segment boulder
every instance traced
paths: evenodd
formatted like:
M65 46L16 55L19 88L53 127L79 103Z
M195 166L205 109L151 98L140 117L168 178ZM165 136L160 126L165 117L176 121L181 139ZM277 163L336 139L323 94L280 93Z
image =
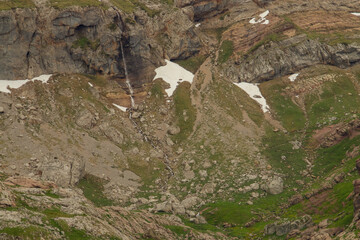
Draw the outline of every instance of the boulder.
M193 197L188 197L184 199L181 203L182 207L183 205L185 209L191 208L195 206L199 201L200 203L200 198L199 198L195 196L191 196Z
M167 131L168 133L168 134L172 135L176 135L176 134L180 133L180 128L176 126L170 126Z
M267 187L267 189L266 189L268 193L276 195L277 194L279 194L283 192L283 181L281 177L274 177L268 182Z
M67 187L72 186L79 182L79 181L85 174L85 160L77 156L64 156L60 158L52 156L46 156L40 164L39 169L42 172L41 179L45 181L52 181L57 185L63 187Z

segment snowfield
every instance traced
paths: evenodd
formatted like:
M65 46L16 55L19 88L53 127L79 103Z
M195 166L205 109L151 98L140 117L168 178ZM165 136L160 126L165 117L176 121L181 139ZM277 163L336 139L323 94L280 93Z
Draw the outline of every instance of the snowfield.
M290 75L289 78L290 81L293 82L295 81L299 74L300 73L297 73Z
M269 112L269 107L267 104L266 100L262 95L258 86L260 84L252 83L241 82L239 83L234 83L235 85L239 87L243 90L253 99L260 104L261 108L264 113Z
M360 12L354 12L350 14L357 16L360 16Z
M266 19L266 17L269 13L269 10L266 10L266 11L260 14L259 15L260 18L257 21L256 18L252 18L249 22L251 24L260 24L258 23L265 24L269 24L269 20Z
M29 79L23 80L0 80L0 92L8 93L12 93L11 92L8 88L16 89L19 88L28 82L37 80L42 82L43 83L47 83L50 78L53 75L51 74L45 74L47 75L42 75L38 77L36 77L30 80Z
M170 84L170 88L165 90L168 96L172 96L178 84L184 81L188 81L188 82L192 83L194 76L194 74L189 71L185 69L179 65L168 60L165 60L166 64L166 65L155 69L156 75L153 80L158 79L156 78L161 78L166 82Z
M127 108L125 107L123 107L114 103L113 102L113 106L114 106L120 110L124 112L126 112Z

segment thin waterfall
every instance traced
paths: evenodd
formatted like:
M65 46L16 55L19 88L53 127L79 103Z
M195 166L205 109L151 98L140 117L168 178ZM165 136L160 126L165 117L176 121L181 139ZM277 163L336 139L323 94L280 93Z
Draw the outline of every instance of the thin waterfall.
M120 45L125 73L127 86L130 92L131 103L131 107L129 113L129 118L133 124L135 128L142 136L145 142L147 142L156 150L161 150L161 143L158 141L156 141L157 145L152 139L147 136L146 135L142 129L136 122L132 117L132 112L134 108L135 104L133 96L133 91L128 74L127 66L124 51L122 40L121 38L120 40ZM170 174L169 178L175 174L170 166L170 164L169 157L167 153L163 151L164 155L164 163L166 167ZM120 15L117 9L113 8L116 12L119 19L121 19Z
M123 45L121 39L120 40L120 45L121 49L122 57L125 73L126 79L126 83L128 88L130 92L131 106L132 109L135 105L134 99L133 96L133 90L131 85L130 80L128 76L127 66L125 57L124 52Z

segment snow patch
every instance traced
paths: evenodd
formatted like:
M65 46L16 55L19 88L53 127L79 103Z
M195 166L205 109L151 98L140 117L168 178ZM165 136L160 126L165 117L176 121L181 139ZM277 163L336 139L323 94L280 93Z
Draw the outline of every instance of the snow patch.
M269 20L266 19L266 16L270 13L269 10L266 10L266 11L260 14L259 13L259 18L257 21L256 18L252 18L249 22L251 24L257 24L261 23L262 24L267 24L265 25L269 24Z
M297 73L293 74L288 77L291 82L294 82L298 76L299 74L300 73Z
M90 87L93 87L93 84L89 82L88 83Z
M113 105L114 106L120 110L124 112L126 112L127 108L116 104L114 102Z
M357 16L360 16L360 12L354 12L350 14Z
M15 89L19 88L28 82L33 81L40 81L43 83L47 83L50 78L53 75L51 74L44 74L46 75L41 75L32 79L18 80L0 80L0 92L9 93L12 91L7 88Z
M195 26L196 28L200 26L201 24L202 23L199 23L195 24Z
M252 83L241 82L239 83L234 83L235 85L239 87L247 93L250 97L261 105L261 109L262 109L264 113L269 112L269 107L267 104L266 100L262 95L258 86L260 84Z
M166 64L165 66L162 66L155 69L156 75L153 80L158 79L156 78L161 78L166 82L170 84L170 88L165 90L168 96L172 96L178 84L184 81L188 81L188 82L192 83L194 76L194 74L189 71L188 71L179 65L168 60L165 60Z

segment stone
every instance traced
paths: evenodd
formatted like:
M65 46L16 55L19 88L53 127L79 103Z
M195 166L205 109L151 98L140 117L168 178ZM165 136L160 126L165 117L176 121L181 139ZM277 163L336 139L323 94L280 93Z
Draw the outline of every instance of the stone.
M102 123L99 127L99 128L108 139L116 143L117 144L122 144L124 140L124 138L123 134L119 132L116 128L112 126L109 123L105 122L107 123Z
M268 183L267 188L267 192L274 195L279 194L283 192L283 181L281 177L273 177Z
M47 182L43 182L35 180L30 178L22 177L10 177L5 180L5 183L9 183L20 186L28 188L35 188L48 189L54 187L55 187L55 185L51 183Z
M7 207L12 207L16 206L15 200L16 202L16 197L12 192L7 186L0 182L0 208Z
M184 199L181 203L182 207L183 205L185 209L191 208L195 206L199 201L200 203L200 199L198 197L194 196L190 197L188 197Z
M133 112L132 114L132 118L135 119L137 119L141 117L142 113L140 112Z
M207 177L208 175L206 170L200 170L199 173L200 176L203 177Z
M15 170L17 169L16 165L10 165L10 169Z
M195 175L194 171L190 170L191 171L185 171L184 174L185 179L190 180L194 178L195 176Z
M4 113L5 112L3 107L1 105L0 107L0 114Z
M258 190L260 187L258 183L252 183L251 185L250 183L250 188L253 190Z
M176 126L170 126L167 131L167 133L171 135L175 135L179 133L180 133L180 128Z
M327 219L322 220L319 224L318 223L319 228L326 228L329 224L329 220Z
M50 181L54 182L57 186L65 187L74 186L85 174L85 163L84 159L79 157L75 155L66 156L62 156L61 158L56 157L49 155L43 159L40 163L39 169L42 173L40 178L45 181Z

